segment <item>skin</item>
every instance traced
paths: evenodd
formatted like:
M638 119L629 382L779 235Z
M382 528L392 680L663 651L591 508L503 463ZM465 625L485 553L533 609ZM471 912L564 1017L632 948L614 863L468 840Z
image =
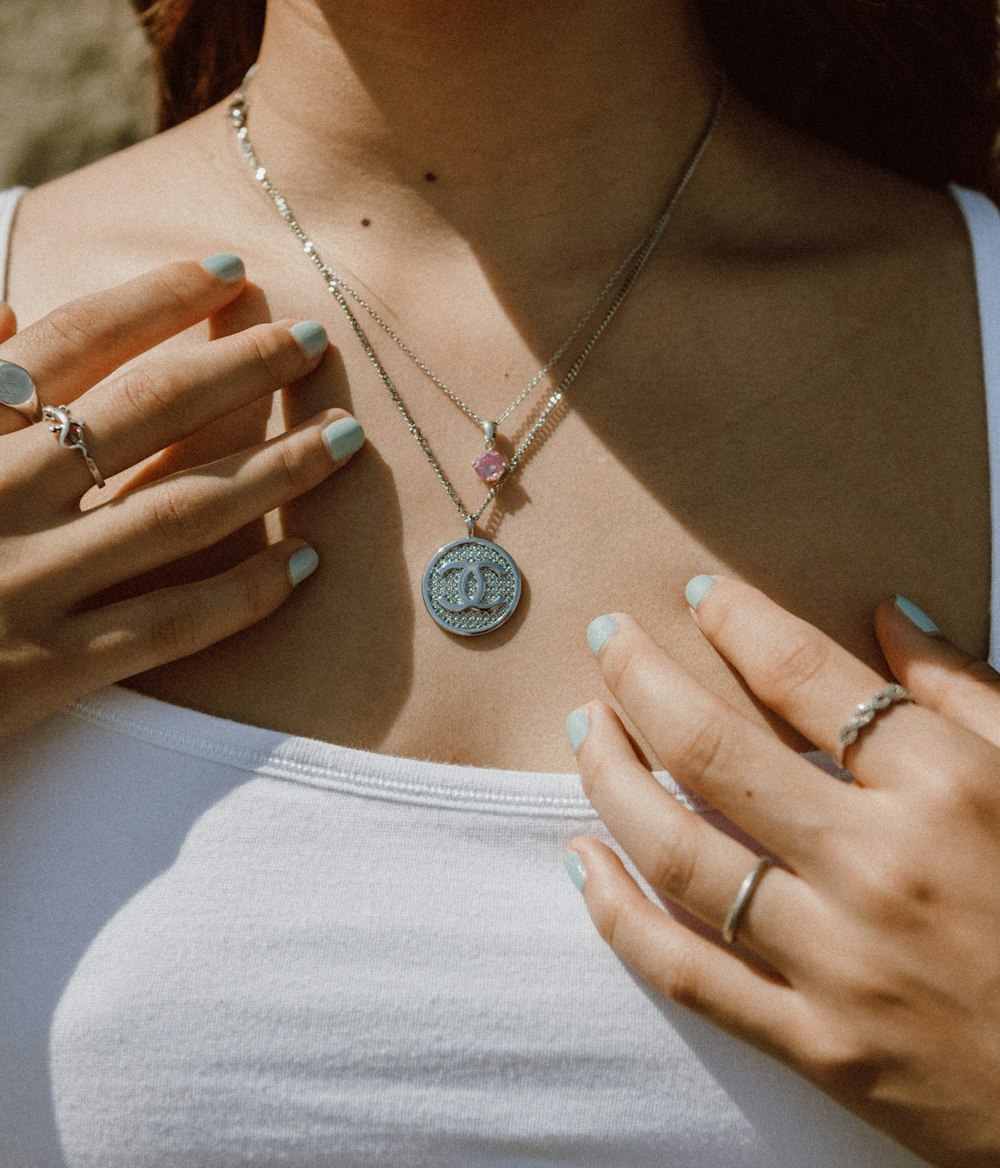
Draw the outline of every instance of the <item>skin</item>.
M694 680L628 615L615 616L616 629L599 648L599 666L609 689L673 775L716 806L778 862L760 882L741 919L734 949L696 934L647 899L613 851L592 838L572 841L585 872L583 893L596 927L618 954L657 990L789 1064L856 1113L941 1168L987 1168L1000 1162L1000 1120L995 1106L1000 1075L1000 917L991 873L1000 872L1000 676L941 637L922 633L888 600L876 612L876 630L887 659L916 700L884 710L850 747L840 748L837 714L885 686L885 680L834 642L743 583L720 578L698 605L694 624L761 702L851 769L857 783L835 782ZM619 717L607 703L593 701L582 712L590 726L577 748L583 785L596 810L655 891L717 930L756 856L744 843L710 826L664 791L638 758Z
M277 502L262 496L254 513L230 506L233 533L199 552L103 590L105 604L225 573L281 536L317 547L322 566L281 610L243 635L205 626L207 648L167 664L135 653L131 686L158 697L241 721L388 753L529 770L566 770L569 762L559 717L595 692L583 629L601 611L636 612L649 636L651 714L611 681L637 739L635 756L608 709L598 715L584 753L616 746L630 794L649 790L645 762L677 763L666 726L701 713L708 692L756 735L754 756L785 759L778 782L806 786L793 749L830 733L886 666L869 620L877 598L898 589L931 610L964 653L985 655L989 593L988 475L979 330L971 256L963 222L947 194L915 187L784 129L735 95L651 265L571 392L570 407L491 512L484 533L500 539L526 571L527 597L505 629L484 640L450 639L424 615L418 585L428 557L463 527L317 276L241 164L221 107L130 151L30 193L18 215L10 274L11 299L22 321L176 256L238 251L257 285L167 341L172 362L206 341L273 319L319 319L338 347L271 411L265 394L165 451L139 480L226 457L329 409L349 408L365 426L369 447L344 471L258 524L247 522ZM324 254L483 415L496 414L533 375L659 210L710 110L718 79L695 18L682 0L594 0L583 6L530 0L509 9L459 2L279 0L271 5L249 122L261 159ZM935 1128L913 1086L937 1047L887 1026L866 1046L850 1026L873 1019L858 980L797 980L806 959L771 944L765 955L804 1004L787 1016L754 1004L762 975L722 954L745 999L725 1015L719 985L681 976L694 950L640 912L609 857L583 843L588 903L609 938L626 900L644 925L623 955L658 986L790 1062L871 1120L904 1137L909 1116L940 1163L969 1164L995 1132L950 1110ZM680 593L690 575L723 570L737 588L750 581L846 647L856 673L824 688L824 725L756 687L743 655L719 656L688 614ZM848 915L873 878L858 859L844 899L828 901L833 845L808 868L782 849L802 821L763 824L794 872L767 874L744 934L777 896L775 911ZM465 497L479 497L468 463L479 447L469 422L400 360L400 387ZM961 892L982 853L996 871L995 838L963 801L948 838ZM924 840L918 811L896 853L901 874L891 907L929 886L944 902L947 873L909 867ZM877 1065L871 1047L889 1063L903 1050L913 1071L878 1095L887 1107L850 1095L848 1070ZM751 858L705 859L713 902L691 904L717 925ZM875 963L882 899L860 920L857 948L892 988L895 966ZM936 1030L995 1007L981 998L935 997ZM795 1041L805 1010L826 1008L830 1042L811 1051ZM831 793L796 805L810 839L826 815L845 820ZM109 680L88 643L61 652L94 687ZM892 712L912 758L928 737L908 708ZM966 1080L935 1062L936 1092L958 1099ZM865 788L835 790L840 801L867 797L882 771L860 767ZM653 644L669 645L675 689L664 689ZM636 809L621 805L612 826L629 849ZM114 325L113 313L84 322L84 349ZM81 469L50 443L52 475ZM934 948L926 916L914 926L915 950ZM669 840L673 813L657 802L653 820ZM88 414L95 441L116 410ZM762 640L780 646L786 630L776 625ZM923 982L911 1006L929 1013ZM866 817L869 850L882 841Z
M418 586L428 557L464 527L313 269L243 167L221 109L27 196L14 233L10 298L25 322L66 299L176 256L238 251L263 295L246 301L227 327L287 316L325 322L339 350L292 408L293 422L334 404L355 412L370 438L365 458L285 514L284 533L312 542L323 561L313 581L267 625L129 683L153 695L235 719L384 752L501 767L567 770L560 715L587 699L592 678L579 634L596 611L630 608L694 671L750 713L751 702L692 632L682 607L662 600L694 573L719 569L751 579L874 664L879 658L867 617L876 598L898 588L932 608L960 644L979 654L986 648L989 536L980 349L970 255L963 225L947 195L916 188L783 130L735 96L660 249L572 391L568 412L504 494L485 528L515 555L528 581L523 607L503 631L473 643L445 636L424 614ZM528 3L503 16L475 4L288 2L273 4L249 119L256 146L302 223L426 358L485 414L508 402L546 359L624 253L647 231L708 113L716 72L683 5L633 0L627 21L618 6L595 0L566 20L560 5ZM482 497L468 464L479 448L475 429L405 361L395 363L405 395L466 499ZM197 459L260 436L248 420L201 441ZM200 574L236 562L260 546L255 532L191 567ZM37 257L59 256L57 280Z
M31 368L45 389L39 405L72 404L71 416L87 419L83 438L96 465L109 476L131 471L131 481L103 506L81 506L81 498L103 493L82 458L53 441L46 423L33 424L12 408L0 410L0 493L5 501L0 517L0 627L0 674L5 681L0 741L22 732L73 699L126 676L139 665L153 666L198 650L272 613L303 578L290 560L306 546L302 540L282 540L211 577L116 600L116 586L186 557L316 486L346 460L333 460L323 430L346 416L343 410L326 411L275 439L185 471L174 471L164 457L135 468L178 440L316 370L325 345L309 354L286 323L266 324L217 341L194 346L179 358L143 357L122 374L101 380L123 362L212 313L224 313L245 291L243 274L225 281L201 265L181 261L66 306L16 335L12 313L3 314L0 359Z

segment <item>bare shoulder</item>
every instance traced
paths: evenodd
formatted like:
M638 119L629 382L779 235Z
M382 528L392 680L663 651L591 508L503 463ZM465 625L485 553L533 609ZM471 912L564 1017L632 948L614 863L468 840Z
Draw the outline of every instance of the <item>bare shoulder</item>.
M181 125L26 193L17 212L12 242L7 294L23 325L69 299L116 283L156 264L180 258L200 258L215 251L233 250L225 236L232 224L231 201L242 193L234 158L225 155L226 138L214 124L222 117L216 108Z
M848 283L861 271L891 268L912 275L914 271L955 279L969 268L969 242L961 212L949 191L910 181L781 124L734 95L712 156L707 158L701 172L701 214L692 215L687 225L693 241L707 242L711 252L723 263L748 264L790 274L808 268L818 280L828 276Z

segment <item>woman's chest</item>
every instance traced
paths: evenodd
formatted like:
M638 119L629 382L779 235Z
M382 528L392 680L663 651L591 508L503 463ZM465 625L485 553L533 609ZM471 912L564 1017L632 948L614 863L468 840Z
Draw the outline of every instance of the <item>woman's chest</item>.
M682 601L684 582L698 572L742 576L877 665L869 615L877 599L896 590L912 596L964 648L986 653L990 586L989 473L978 310L967 242L951 208L943 236L921 247L852 249L845 259L814 256L652 266L476 529L506 548L523 573L518 611L497 632L469 638L446 634L427 615L421 589L425 568L439 548L464 534L466 525L440 480L443 473L471 512L486 495L470 464L483 445L477 427L368 319L364 326L439 464L424 453L338 307L309 269L283 263L286 253L242 240L250 272L268 272L266 298L252 292L217 328L235 329L267 316L313 317L325 323L335 344L321 375L294 389L284 404L293 422L331 404L347 406L365 426L369 442L347 468L293 506L271 527L306 539L320 551L321 568L276 616L215 648L132 682L153 695L241 721L385 752L526 769L564 769L572 764L560 729L565 712L603 690L584 640L588 621L608 611L631 610L693 673L754 715L739 684L703 643ZM463 328L429 333L420 350L482 416L499 416L547 352L532 322L519 321L483 284L480 271L455 273L456 297L468 292ZM143 582L146 587L216 569L254 549L261 532L244 531L200 562ZM189 452L194 463L262 436L259 417L242 426L230 418ZM526 435L551 383L544 379L500 429L508 453ZM176 224L160 225L164 250ZM185 246L218 247L215 237Z
M120 708L111 724L62 714L9 750L0 804L3 955L0 964L0 1115L0 1162L81 1167L365 1165L589 1164L762 1166L908 1165L917 1163L786 1070L644 991L595 933L558 857L576 831L602 832L579 795L541 775L537 792L502 774L457 785L458 776L397 768L392 792L343 760L330 768L270 749L257 762L268 775L229 764L236 738L221 752L192 718L180 752L170 749L155 717L123 735Z
M672 357L670 344L635 370L597 359L476 528L508 551L523 574L519 609L498 631L459 638L440 629L427 613L421 588L425 570L439 548L465 534L464 521L377 379L344 349L349 403L369 434L369 445L345 471L287 511L285 528L311 541L321 554L321 570L279 615L255 630L140 683L150 693L241 720L391 753L528 769L564 769L570 762L560 730L564 713L603 690L584 638L588 621L608 611L631 611L694 673L749 711L747 697L699 637L682 597L686 579L706 570L743 577L877 665L879 658L870 629L871 609L882 596L897 591L916 599L958 643L985 655L989 604L989 477L981 377L974 359L959 369L930 366L919 351L888 360L877 332L862 345L825 339L825 349L776 350L770 362L735 351L711 362ZM470 511L486 493L468 466L482 444L473 427L454 425L455 410L420 389L413 413L434 421L423 429Z

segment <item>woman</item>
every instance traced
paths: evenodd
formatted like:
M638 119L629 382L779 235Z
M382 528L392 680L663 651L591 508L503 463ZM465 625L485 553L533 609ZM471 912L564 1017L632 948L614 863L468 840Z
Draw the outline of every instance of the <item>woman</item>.
M882 644L924 707L894 699L841 755L862 783L844 787L795 756L811 742L838 753L837 728L886 680L869 613L882 595L916 596L968 653L987 656L991 534L982 357L994 341L984 293L1000 224L983 198L939 189L945 179L983 184L993 120L991 65L950 82L892 149L869 134L870 152L908 179L779 122L748 99L758 42L681 0L563 6L272 0L258 55L253 25L213 27L210 7L157 5L160 33L180 32L176 61L216 61L205 99L220 96L258 56L248 88L145 144L25 196L12 235L7 296L28 328L2 344L0 357L32 374L55 431L11 420L5 481L7 730L3 861L3 1161L45 1164L901 1164L995 1164L997 911L976 885L999 869L993 803L995 701L931 682L963 653L921 633L894 604L880 611ZM877 93L901 93L900 35L933 44L938 24L992 61L992 12L885 15L883 54L844 67L847 23L784 17L790 47L808 32L829 55L785 80L794 107L810 75L862 108L842 140L857 151ZM569 725L593 806L690 929L648 916L601 844L575 841L571 865L599 927L660 994L636 979L592 931L557 863L576 832L611 841L567 766L560 714L579 706ZM712 834L649 777L596 688L585 629L593 651L650 753L751 835ZM516 463L476 529L465 521L488 489L466 465L485 448ZM503 545L524 571L518 604L511 565L434 552L475 532ZM93 300L95 290L180 256L214 254L207 268L181 264ZM752 582L845 647L834 650L738 580ZM114 502L76 517L73 502L106 474ZM541 430L532 427L582 351L588 362ZM437 626L500 612L495 630L465 637ZM430 381L359 300L364 300L451 392ZM369 440L347 469L324 481L361 438L342 411L356 413ZM900 768L932 794L889 798ZM267 446L267 392L290 382ZM283 502L282 541L252 520ZM742 881L762 847L786 864ZM740 1038L788 1061L861 1118ZM661 995L668 992L739 1036L721 1033ZM720 86L719 53L750 71ZM531 385L496 436L469 423L501 418ZM698 919L744 949L698 938ZM714 643L776 715L755 704ZM316 574L264 623L315 559ZM85 304L40 320L69 295Z

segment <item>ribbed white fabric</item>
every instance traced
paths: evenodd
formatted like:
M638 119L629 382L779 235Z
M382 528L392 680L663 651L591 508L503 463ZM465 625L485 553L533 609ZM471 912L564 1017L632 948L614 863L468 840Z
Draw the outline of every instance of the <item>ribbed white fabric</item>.
M0 753L0 1163L6 1168L525 1168L546 1165L645 1168L903 1168L920 1162L850 1116L786 1069L665 1002L633 978L596 934L559 858L578 830L607 838L573 775L511 772L443 765L370 754L215 719L113 688L77 704Z
M791 1072L662 1000L627 972L596 934L559 861L567 841L580 830L608 839L573 776L442 765L362 752L212 718L115 687L80 701L0 751L0 1168L475 1168L560 1166L726 1168L903 1168L923 1163L849 1115ZM969 219L985 298L983 330L992 414L1000 408L998 317L994 314L1000 217L959 194Z

